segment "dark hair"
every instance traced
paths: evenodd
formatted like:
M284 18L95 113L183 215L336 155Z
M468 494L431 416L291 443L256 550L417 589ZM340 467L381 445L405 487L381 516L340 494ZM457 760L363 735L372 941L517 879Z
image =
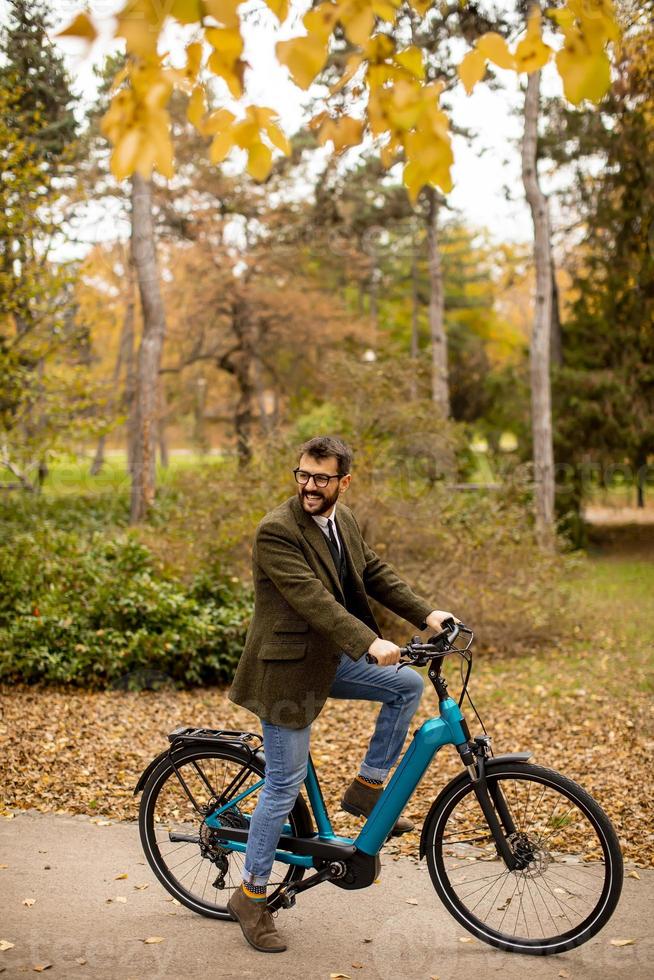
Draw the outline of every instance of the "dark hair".
M342 441L330 436L316 436L305 442L299 449L298 461L303 454L307 454L319 460L334 456L337 460L338 464L338 475L343 476L350 472L354 452Z

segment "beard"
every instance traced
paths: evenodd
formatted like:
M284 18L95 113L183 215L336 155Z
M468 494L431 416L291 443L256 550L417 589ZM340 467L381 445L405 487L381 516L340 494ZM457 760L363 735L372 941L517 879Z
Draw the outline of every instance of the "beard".
M298 492L303 509L308 513L315 515L321 515L332 508L339 495L338 488L333 494L329 494L326 489L307 492L305 488L300 487ZM320 495L321 500L308 500L307 493Z

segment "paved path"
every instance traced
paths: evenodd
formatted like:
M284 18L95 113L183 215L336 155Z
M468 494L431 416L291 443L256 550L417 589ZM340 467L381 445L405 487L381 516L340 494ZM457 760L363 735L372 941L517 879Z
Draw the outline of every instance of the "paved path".
M352 893L324 884L300 897L294 910L279 913L278 924L289 944L288 952L268 957L247 947L236 923L205 919L172 902L144 862L135 823L96 824L88 818L27 812L0 823L0 872L0 938L15 945L0 953L2 980L33 975L35 965L50 963L48 977L102 980L216 980L224 978L327 978L341 973L355 980L484 980L495 977L508 980L569 977L573 980L639 980L653 976L654 958L651 917L654 904L654 872L639 871L640 879L626 878L620 907L605 930L581 948L556 957L538 958L501 953L469 937L444 910L433 891L426 868L407 858L384 860L380 884ZM635 944L616 949L610 942L611 938L635 938ZM162 943L145 945L143 938L162 936ZM28 897L36 900L32 907L22 904Z

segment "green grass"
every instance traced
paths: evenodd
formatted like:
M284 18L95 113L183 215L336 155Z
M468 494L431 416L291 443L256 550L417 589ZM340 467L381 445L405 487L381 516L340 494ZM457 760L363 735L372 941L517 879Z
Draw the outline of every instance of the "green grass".
M583 559L567 573L566 588L570 596L572 613L567 637L547 651L513 657L509 650L491 665L486 657L480 666L484 673L491 672L496 680L494 696L500 703L509 703L515 690L514 684L502 681L519 679L522 687L551 700L578 698L580 706L584 704L587 695L599 693L628 701L630 691L646 694L654 692L653 652L654 648L654 561L607 555Z
M107 454L106 460L100 473L95 476L90 475L91 459L70 458L56 460L51 464L43 488L44 496L57 497L76 495L124 493L129 496L130 488L130 480L126 465L127 461L125 452L117 451ZM190 452L181 454L171 453L169 466L165 468L157 463L157 489L164 489L172 483L176 475L182 471L207 467L221 467L225 458L215 455L203 455L199 453Z

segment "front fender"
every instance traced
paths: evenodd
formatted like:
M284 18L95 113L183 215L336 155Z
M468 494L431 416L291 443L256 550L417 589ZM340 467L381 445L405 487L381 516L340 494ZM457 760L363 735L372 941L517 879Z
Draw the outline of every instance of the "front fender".
M239 745L233 740L225 740L221 743L221 739L215 739L213 744L220 744L229 745L230 750L241 758L243 762L248 762L253 757L264 766L266 764L262 747L251 752L247 746ZM170 748L162 751L149 763L141 774L134 789L133 793L134 797L143 790L148 778L166 756L171 752ZM172 756L176 758L190 747L207 746L207 740L200 740L196 742L189 740L172 750Z
M463 772L449 782L441 791L438 796L433 802L423 824L419 848L419 857L423 858L425 853L426 841L426 829L429 825L433 814L439 807L444 796L452 790L453 786L462 783L468 782L471 779L467 772ZM485 768L488 775L498 763L513 762L526 763L531 757L532 753L528 752L522 752L520 753L509 753L492 757L485 760Z

